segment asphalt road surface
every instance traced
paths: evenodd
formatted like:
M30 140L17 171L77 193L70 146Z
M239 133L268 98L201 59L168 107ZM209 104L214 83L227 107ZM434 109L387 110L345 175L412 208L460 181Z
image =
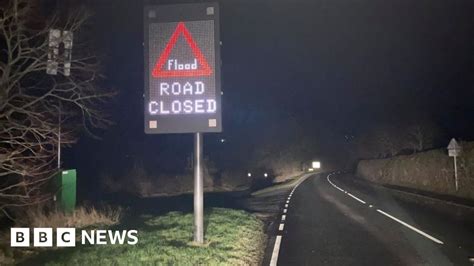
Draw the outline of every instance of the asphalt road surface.
M455 206L443 203L429 202L422 200L405 199L387 189L354 182L352 176L336 174L318 174L309 178L288 195L283 204L278 224L275 229L275 237L271 243L270 265L445 265L472 265L469 259L474 256L474 211L458 211Z

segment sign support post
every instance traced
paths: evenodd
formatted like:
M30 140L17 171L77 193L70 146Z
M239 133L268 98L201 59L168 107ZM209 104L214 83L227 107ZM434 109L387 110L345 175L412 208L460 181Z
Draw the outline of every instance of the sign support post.
M448 152L448 154L450 157L454 157L454 162L455 182L455 188L457 192L459 188L458 180L457 165L457 156L459 156L462 150L462 148L453 137L450 142L447 148Z
M457 192L458 190L458 180L457 165L457 156L454 156L454 162L455 178L455 186Z
M202 158L203 150L202 145L203 140L202 133L198 132L194 134L194 241L199 244L204 244L204 237L203 206L203 177Z

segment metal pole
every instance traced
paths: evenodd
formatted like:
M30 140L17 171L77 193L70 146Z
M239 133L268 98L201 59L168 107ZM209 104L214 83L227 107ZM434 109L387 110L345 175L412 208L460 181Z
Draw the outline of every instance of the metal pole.
M204 242L204 233L203 210L203 181L202 158L203 149L202 146L202 133L195 133L194 138L194 240L196 243L203 244Z
M58 151L57 166L58 171L61 167L61 107L59 107L59 111L58 128Z
M458 190L458 182L457 167L457 156L454 156L454 162L455 178L455 186L457 192Z

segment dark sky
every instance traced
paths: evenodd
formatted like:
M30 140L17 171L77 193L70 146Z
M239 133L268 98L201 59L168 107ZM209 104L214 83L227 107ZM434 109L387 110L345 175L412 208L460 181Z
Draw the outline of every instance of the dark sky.
M365 120L377 113L381 115L400 115L413 109L438 115L441 108L453 113L455 108L472 108L468 95L472 98L474 61L474 6L472 1L398 1L311 1L312 4L300 2L295 3L272 1L260 1L250 4L223 5L223 50L225 66L224 70L225 88L233 96L239 93L243 101L254 102L253 92L264 101L265 107L284 109L302 116L305 112L312 118L336 120L343 124L353 120Z
M239 109L248 107L289 112L302 117L336 120L343 124L354 119L363 120L373 117L374 111L380 115L399 115L416 110L440 116L440 112L458 116L473 109L472 99L474 87L474 1L442 1L438 0L420 1L399 0L389 1L258 1L226 1L221 4L221 28L225 105ZM141 47L142 39L142 6L135 1L103 1L95 1L92 6L96 13L95 24L98 34L98 43L108 56L105 65L111 85L118 88L124 95L142 94L143 60ZM129 104L122 104L121 109L138 118L138 112L128 110ZM127 97L127 101L141 103L141 99Z
M221 1L221 20L224 127L224 134L209 136L208 151L216 148L213 141L223 136L231 140L244 139L248 143L271 124L279 123L283 126L290 120L295 120L309 132L317 131L324 127L335 132L357 132L361 134L374 123L389 121L395 123L417 116L428 118L443 127L447 135L470 139L474 137L474 1L442 0L343 0L281 1L272 0L236 1ZM98 0L89 2L88 6L95 12L91 27L95 32L95 41L99 52L105 56L104 64L109 85L120 92L113 114L117 124L104 134L104 142L82 140L80 146L119 153L143 153L143 147L175 153L190 153L192 138L188 136L145 136L143 132L143 41L142 4L137 1L112 1ZM172 3L169 1L147 1L147 3ZM156 156L149 151L147 156Z

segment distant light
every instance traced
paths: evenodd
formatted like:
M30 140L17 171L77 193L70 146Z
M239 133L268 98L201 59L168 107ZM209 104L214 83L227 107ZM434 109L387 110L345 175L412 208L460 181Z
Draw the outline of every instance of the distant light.
M251 173L248 173L247 176L250 177L252 176Z
M308 170L309 172L313 172L315 170L313 168L309 168Z
M319 161L313 161L312 164L312 168L317 169L321 168L321 165Z
M226 142L225 141L225 139L223 138L219 141L222 143Z
M268 177L268 174L266 173L264 173L264 177Z

